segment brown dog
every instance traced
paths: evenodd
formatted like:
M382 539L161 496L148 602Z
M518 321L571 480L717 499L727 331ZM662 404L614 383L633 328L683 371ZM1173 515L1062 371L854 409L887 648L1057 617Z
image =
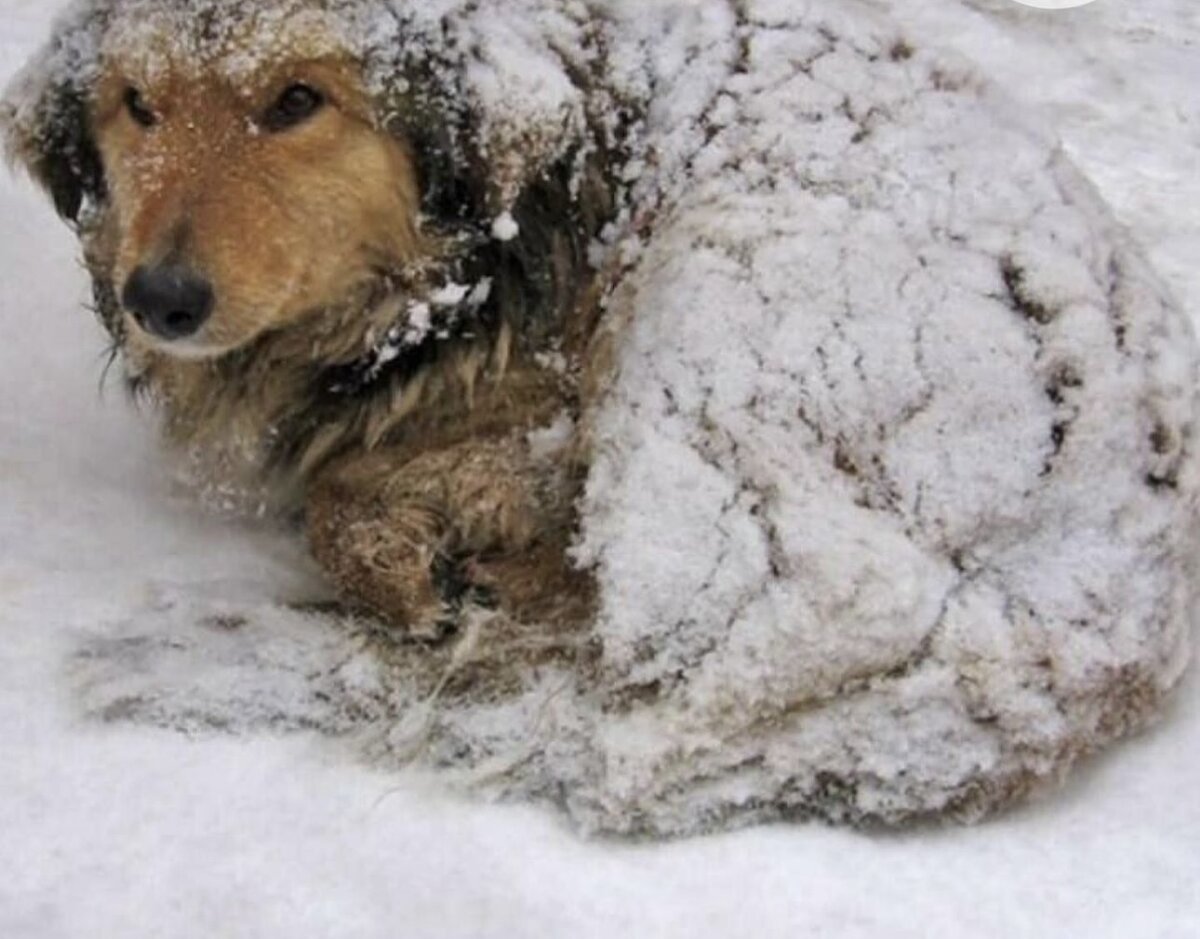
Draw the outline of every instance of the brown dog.
M583 249L613 212L607 169L612 147L599 130L584 129L518 185L499 238L491 235L503 154L470 145L475 126L426 63L414 61L404 80L384 93L368 88L363 60L333 30L320 2L281 0L254 6L215 3L204 16L169 4L150 16L132 3L102 3L91 27L100 50L96 72L78 86L50 87L27 125L9 116L17 155L52 192L61 212L79 224L102 318L123 354L131 384L161 405L169 437L198 463L208 484L260 495L275 506L303 506L315 555L346 597L420 636L439 636L467 602L496 604L513 619L582 618L589 605L587 581L566 562L580 471L570 434L538 434L540 428L574 426L595 319L596 278Z

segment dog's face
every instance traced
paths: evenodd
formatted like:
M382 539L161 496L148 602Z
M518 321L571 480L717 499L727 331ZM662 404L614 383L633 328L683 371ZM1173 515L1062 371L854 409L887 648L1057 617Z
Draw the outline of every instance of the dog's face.
M584 256L582 232L558 230L564 221L583 221L597 233L616 206L607 184L606 147L593 147L577 88L563 87L547 100L540 71L525 76L506 62L485 62L439 9L452 7L469 19L474 0L432 4L423 0L80 0L17 86L0 103L0 137L9 156L26 167L81 235L101 319L116 341L135 356L132 374L161 357L212 358L247 346L265 334L298 326L289 338L306 339L308 325L331 336L346 317L319 315L332 308L345 315L373 298L382 278L422 290L440 279L494 283L489 299L511 319L539 307L561 311L573 303L574 268ZM353 357L379 324L367 322L360 334L321 349L337 365ZM508 216L517 221L515 244L501 243L495 221ZM510 102L528 96L537 102L528 115ZM362 16L373 2L381 15Z
M90 123L107 185L112 279L133 339L175 356L204 357L226 353L346 296L364 282L413 259L421 250L417 224L419 193L412 159L403 142L377 127L357 64L314 24L292 21L293 38L266 43L252 31L225 41L219 58L197 63L171 53L171 37L142 31L135 46L116 46L106 53L90 105Z

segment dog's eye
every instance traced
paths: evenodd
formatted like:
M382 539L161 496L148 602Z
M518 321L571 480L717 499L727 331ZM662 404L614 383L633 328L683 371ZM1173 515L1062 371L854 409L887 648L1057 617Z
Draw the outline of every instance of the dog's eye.
M146 104L141 94L136 88L131 87L126 90L124 97L124 105L131 118L139 125L145 128L153 127L157 122L157 118L153 111Z
M320 109L326 101L321 93L308 85L297 83L286 88L264 116L263 122L266 129L276 132L286 130L305 121Z

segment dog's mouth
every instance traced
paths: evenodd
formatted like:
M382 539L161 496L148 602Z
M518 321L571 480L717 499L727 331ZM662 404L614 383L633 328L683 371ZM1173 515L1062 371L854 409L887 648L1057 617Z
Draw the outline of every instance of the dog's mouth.
M147 343L157 353L185 361L202 361L218 359L239 349L241 344L221 344L206 342L201 338L168 342L156 339L139 330Z
M168 313L157 321L149 321L144 312L137 312L122 304L122 314L125 321L124 334L132 339L136 345L161 355L180 360L197 361L217 359L252 343L254 336L235 338L222 334L220 316L215 317L193 329L185 314L174 318Z

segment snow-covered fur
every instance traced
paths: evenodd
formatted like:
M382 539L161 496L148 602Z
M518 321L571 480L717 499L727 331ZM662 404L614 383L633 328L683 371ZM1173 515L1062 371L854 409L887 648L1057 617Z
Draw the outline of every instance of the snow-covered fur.
M399 434L395 426L437 393L420 395L413 382L435 365L448 374L469 371L467 350L511 361L514 355L557 350L571 326L566 320L587 293L586 246L614 210L609 163L621 132L591 119L582 108L584 90L571 87L551 128L510 139L488 125L486 104L464 84L471 62L470 37L442 31L438 16L380 12L394 32L386 46L374 50L372 28L356 7L299 0L183 3L100 0L79 6L65 21L41 65L27 73L23 101L7 108L9 151L49 189L60 212L78 227L95 285L97 310L123 356L129 381L164 405L172 437L197 452L221 450L224 461L205 458L205 473L246 463L237 483L258 475L275 497L347 450L374 448ZM194 84L209 83L215 91L264 71L285 72L290 62L325 55L359 61L377 130L403 139L421 179L423 253L415 261L396 252L375 262L378 276L315 310L296 329L272 328L229 354L196 367L135 340L120 308L114 228L125 210L110 191L94 130L96 87L110 73L149 76L185 65ZM170 189L173 181L138 165L149 187ZM623 121L621 108L601 108L605 122Z
M635 2L329 0L311 5L362 63L384 125L415 143L431 218L473 229L480 245L553 230L521 210L568 214L566 230L595 234L571 280L599 285L599 332L576 363L548 344L536 353L578 385L572 406L520 442L523 455L551 461L569 448L586 472L570 559L587 577L587 621L503 629L481 612L444 645L318 641L278 610L241 619L245 636L275 639L232 650L181 616L157 674L143 644L136 677L121 669L124 646L86 652L93 675L87 703L98 713L176 725L315 727L364 735L374 757L436 764L467 784L558 802L585 829L678 834L781 816L884 823L998 807L1151 718L1184 669L1196 595L1195 344L1188 325L1136 250L1049 137L991 92L969 67L899 32L858 0ZM79 121L105 29L173 5L165 0L82 3L14 91L8 126L20 152L83 229L104 209L103 176ZM256 682L181 687L155 678L178 652L252 666ZM364 350L366 372L403 354L403 343ZM604 212L570 218L591 185ZM528 199L549 178L565 201ZM487 278L486 253L463 269ZM237 2L211 4L236 17Z

